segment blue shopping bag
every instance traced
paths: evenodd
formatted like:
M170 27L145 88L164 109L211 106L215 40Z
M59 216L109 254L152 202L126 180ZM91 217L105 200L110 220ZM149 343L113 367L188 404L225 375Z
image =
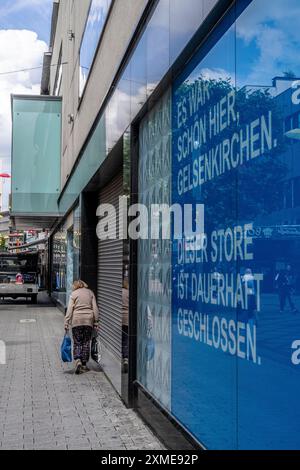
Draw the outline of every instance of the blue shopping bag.
M61 358L63 362L72 362L72 344L70 336L68 333L66 333L63 340L61 347Z

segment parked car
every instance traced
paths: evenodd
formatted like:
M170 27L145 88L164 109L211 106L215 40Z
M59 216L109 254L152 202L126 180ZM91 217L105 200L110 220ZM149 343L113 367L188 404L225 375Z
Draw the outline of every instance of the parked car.
M0 299L9 298L15 299L20 298L24 298L31 299L31 303L37 303L38 291L39 291L38 280L38 253L33 253L14 254L6 253L0 253Z

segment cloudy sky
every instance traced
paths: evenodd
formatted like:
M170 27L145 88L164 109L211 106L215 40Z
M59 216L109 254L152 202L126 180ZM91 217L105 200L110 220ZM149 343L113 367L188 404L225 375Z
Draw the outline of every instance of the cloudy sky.
M10 171L10 152L11 130L10 93L33 94L39 93L40 85L41 70L7 74L7 72L39 66L42 64L43 54L48 48L50 30L52 6L52 0L1 0L0 3L0 169L6 171Z

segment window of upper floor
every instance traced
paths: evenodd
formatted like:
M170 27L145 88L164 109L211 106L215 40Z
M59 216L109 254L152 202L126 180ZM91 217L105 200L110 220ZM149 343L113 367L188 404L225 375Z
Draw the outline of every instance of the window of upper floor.
M61 93L61 88L63 71L62 56L62 47L61 45L59 56L57 67L57 69L54 86L53 93L54 96L59 96Z
M112 5L113 0L91 0L90 7L80 49L80 56L79 65L80 69L79 88L79 97L81 98L91 69L97 48L103 31Z

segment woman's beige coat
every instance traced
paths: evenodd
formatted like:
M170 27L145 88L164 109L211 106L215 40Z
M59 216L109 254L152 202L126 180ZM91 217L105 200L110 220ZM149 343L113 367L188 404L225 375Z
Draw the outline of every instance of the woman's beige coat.
M92 291L86 288L80 288L72 292L70 298L69 303L65 320L65 328L81 326L97 326L99 319L99 312L96 301L95 296Z

